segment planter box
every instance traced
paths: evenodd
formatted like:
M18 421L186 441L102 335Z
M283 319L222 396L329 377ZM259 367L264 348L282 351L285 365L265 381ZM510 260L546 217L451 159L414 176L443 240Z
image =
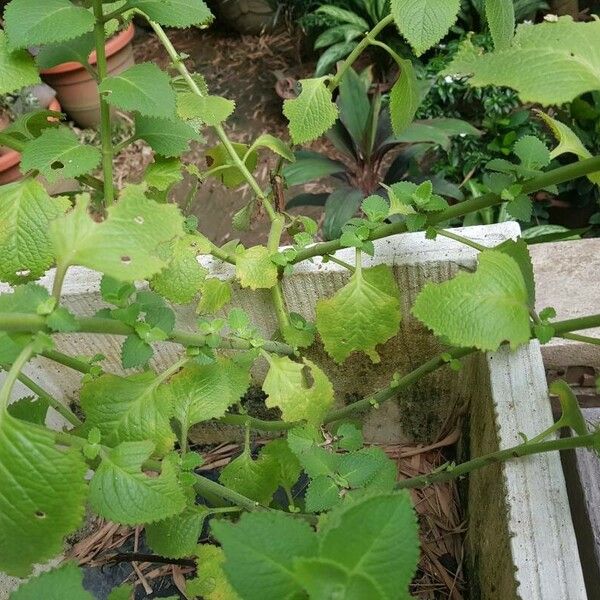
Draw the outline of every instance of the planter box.
M469 523L467 534L469 577L473 599L494 600L585 600L586 594L559 456L553 453L519 460L487 468L471 475L466 489ZM505 350L469 360L459 374L444 368L424 379L419 387L406 391L396 402L391 401L372 411L365 421L365 437L370 442L393 443L416 437L423 439L432 438L442 424L467 414L464 441L473 456L520 443L519 432L531 437L551 425L552 419L539 344L534 342L512 354ZM408 313L415 297L426 281L439 281L453 276L460 267L473 267L476 263L476 251L445 238L427 241L422 233L400 235L376 242L376 258L364 257L365 267L383 263L392 264L402 295L403 318L400 334L381 347L381 363L372 365L367 357L351 357L343 366L337 366L317 348L314 352L332 380L340 403L386 385L394 371L406 372L441 350L438 341ZM316 299L333 294L349 278L346 270L331 262L324 264L317 260L297 266L293 276L284 280L284 292L289 308L313 320ZM103 306L98 291L99 276L84 269L71 269L64 285L64 301L75 313L90 315ZM57 343L61 351L78 354L104 353L106 369L119 372L120 338L77 334L62 337ZM28 367L28 373L55 396L70 399L76 391L81 376L41 358ZM260 293L237 289L232 303L246 310L266 336L274 330L268 292ZM466 228L460 233L490 247L520 232L515 222L490 226ZM160 368L176 360L177 346L164 343L157 351L156 366ZM178 309L178 327L191 330L196 320L192 306ZM232 277L232 267L209 260L205 264L222 278ZM340 257L352 262L353 250L339 252ZM50 276L42 281L50 286Z

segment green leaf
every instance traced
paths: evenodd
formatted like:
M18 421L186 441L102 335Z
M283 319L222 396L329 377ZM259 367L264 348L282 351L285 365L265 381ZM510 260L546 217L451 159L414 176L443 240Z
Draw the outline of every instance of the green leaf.
M222 182L226 187L235 188L246 182L245 177L235 164L225 147L221 143L219 145L206 151L207 162L210 168L227 167L216 172L214 176ZM249 171L253 172L257 165L258 161L258 154L254 151L248 153L249 148L246 144L232 143L231 145L236 153L243 161Z
M495 249L506 254L515 260L520 270L527 288L528 304L530 309L534 309L535 305L535 285L533 265L527 244L523 238L516 240L507 240L501 244L495 247Z
M331 298L318 300L316 310L317 316L316 325L326 350L336 362L341 363L354 351L364 351L376 363L379 359L376 349L377 345L385 342L398 333L401 316L400 310L399 291L391 268L385 265L380 265L367 270L357 269L348 283Z
M171 558L179 558L194 555L205 520L209 513L205 507L195 505L187 508L181 513L160 521L149 524L145 527L146 541L155 553L161 556Z
M203 0L129 0L126 5L126 9L131 9L136 8L142 11L152 20L165 26L183 28L195 25L203 25L209 22L214 18L210 10Z
M163 461L160 475L156 477L147 476L142 470L142 465L153 453L154 444L148 440L137 442L125 442L110 450L103 458L90 483L90 505L95 512L111 521L128 525L137 525L162 520L182 512L186 504L185 494L177 479L177 475L174 465L168 460Z
M166 261L159 257L160 245L183 235L183 217L176 206L156 203L146 198L140 186L129 186L121 194L119 201L107 209L107 218L99 224L88 215L89 195L78 196L75 208L65 216L56 219L49 225L49 236L53 244L57 261L61 266L78 265L85 266L123 281L132 281L149 278L166 266Z
M306 490L305 503L306 501L306 510L310 512L321 512L329 510L341 502L341 498L340 489L333 479L326 475L320 475L311 480Z
M26 50L20 49L11 52L8 47L6 36L4 31L0 30L0 94L8 94L24 87L39 84L40 80L38 72L35 66L33 58Z
M269 442L261 449L261 457L267 458L276 462L278 469L277 480L279 485L289 490L295 485L300 476L302 469L299 461L290 448L285 439L277 439Z
M250 376L249 369L238 364L228 357L218 356L215 362L205 365L189 364L171 379L170 384L173 393L174 415L185 429L197 423L216 418L222 417L230 406L237 403L247 390L250 384Z
M73 332L79 330L79 325L74 315L69 310L64 307L58 307L47 317L46 322L47 326L53 331L58 332Z
M31 579L22 585L10 595L10 600L62 600L93 600L93 596L83 588L83 573L74 562L68 562L59 568L41 574Z
M241 600L229 583L223 570L223 564L225 561L225 556L222 548L207 544L200 544L197 549L197 577L187 581L187 593L194 597L201 597L205 600Z
M100 92L109 104L126 111L135 111L144 116L171 119L175 117L176 101L175 93L170 84L170 79L168 75L153 63L143 63L131 67L116 75L110 76L103 80L99 87Z
M503 342L508 341L512 349L528 341L530 335L528 289L519 266L515 260L506 254L495 250L480 252L478 270L474 273L460 273L450 281L439 283L428 283L419 294L412 309L412 314L439 336L443 336L452 346L475 347L481 350L496 351Z
M366 21L354 11L348 10L332 5L322 5L315 12L319 14L323 14L339 22L351 24L357 27L362 31L367 31L370 27L368 22Z
M12 0L6 7L4 14L5 29L8 39L8 46L11 50L73 39L93 29L94 25L94 19L92 13L84 8L75 6L68 0L45 0L41 2L37 0Z
M80 452L75 449L57 448L51 431L14 418L1 408L0 417L0 467L3 482L0 500L0 571L23 578L29 574L34 563L44 562L62 551L64 537L76 530L83 520L87 487L84 477L87 467ZM35 472L43 475L43 484L34 476Z
M335 64L338 61L348 56L357 45L357 42L354 38L353 41L336 43L331 46L321 54L315 68L315 76L322 76L327 74Z
M300 95L294 99L288 99L284 101L283 112L289 121L289 131L294 144L300 144L317 139L333 125L338 115L338 109L332 100L332 96L326 85L326 76L321 78L300 80L301 90Z
M485 0L485 14L493 41L495 50L502 50L510 47L514 35L515 25L515 10L513 1L499 0Z
M345 503L329 518L320 534L320 558L333 562L346 572L350 589L367 581L377 590L378 595L373 597L385 600L410 599L408 587L415 574L419 556L419 541L417 520L408 493L402 492L363 498L352 503Z
M65 62L78 62L84 65L88 64L89 55L93 50L95 46L95 38L92 31L67 42L47 45L42 46L35 58L38 69L49 69Z
M101 431L103 444L114 446L122 442L150 440L154 443L157 454L164 454L171 449L175 440L169 421L173 413L172 397L168 388L161 383L151 371L127 377L122 377L110 374L103 375L95 379L86 381L81 389L81 406L86 416L86 429L96 427Z
M390 208L385 199L378 195L370 195L362 201L361 208L369 220L376 223L384 220L388 215Z
M391 0L391 11L399 31L409 43L418 57L444 38L456 21L460 7L460 0Z
M338 101L340 120L350 135L352 139L359 148L364 148L367 144L369 115L371 110L371 106L364 80L350 67L346 72L340 81Z
M513 217L518 220L526 223L530 221L533 213L533 205L531 200L526 194L521 194L507 203L506 208L508 213Z
M132 584L123 584L119 586L112 589L108 595L107 600L132 600L134 592L134 588Z
M244 450L241 455L230 462L220 473L219 480L223 485L261 504L268 506L279 485L277 478L278 470L278 463L269 455L261 456L255 461L248 451Z
M289 432L287 441L290 448L296 456L309 477L315 478L321 475L325 475L334 476L340 460L340 455L324 448L315 439L314 433L312 429L307 427L296 427Z
M160 191L166 191L177 183L183 180L182 169L182 164L180 158L164 158L160 156L155 156L153 162L148 165L144 174L144 180L148 186L152 187Z
M325 219L323 225L323 232L324 236L327 240L331 240L335 239L341 235L341 229L346 222L353 217L359 207L364 196L362 190L343 186L334 190L328 197L325 203Z
M275 356L269 355L269 368L263 384L263 390L268 396L265 402L267 407L271 408L278 407L281 411L283 420L290 422L305 420L314 425L320 425L328 410L333 403L333 387L323 371L308 359L303 359L304 364L293 362L288 356Z
M340 459L337 471L350 488L361 488L374 485L379 489L383 491L391 491L395 485L397 467L395 463L387 457L386 453L380 448L373 447L369 448L364 448L357 451L342 455Z
M136 291L135 286L131 283L125 283L108 276L104 275L101 280L100 287L101 296L104 301L118 307L123 307L127 306L129 299Z
M356 451L363 447L364 441L361 429L351 422L347 422L341 424L336 431L336 437L340 438L338 442L338 448L349 451Z
M239 281L241 286L249 288L253 290L265 288L268 289L274 287L277 283L278 272L276 266L271 260L270 251L264 246L254 246L247 249L240 247L238 252L236 252L236 276Z
M198 314L213 313L218 311L230 302L232 293L231 284L228 282L222 281L216 278L209 278L204 281L201 289L202 295L197 308Z
M44 399L31 397L25 397L9 404L7 408L8 413L14 418L43 426L45 424L47 413L49 406L48 402Z
M289 145L280 139L269 134L261 134L252 144L249 151L253 151L259 148L263 147L267 148L273 152L291 163L295 161L295 156Z
M228 99L217 96L201 96L192 92L178 93L177 100L177 112L180 118L187 120L191 120L198 119L207 125L212 126L218 125L227 119L233 112L235 108L235 103Z
M400 71L400 75L390 91L389 106L392 127L395 135L400 135L412 122L421 102L421 97L419 91L419 87L414 68L410 60L403 60L399 63Z
M307 182L346 171L345 165L339 161L332 160L316 152L303 150L295 153L296 160L293 164L287 165L283 168L282 172L288 186L300 185Z
M137 334L131 334L124 339L121 350L121 365L126 369L140 367L145 367L153 356L154 352L152 346L148 343L140 338Z
M135 116L135 128L136 136L146 141L155 152L165 157L177 157L188 150L190 140L199 141L201 138L194 128L179 119L169 119L148 117L137 114Z
M317 538L310 526L303 520L277 512L259 513L244 513L236 525L224 521L214 522L212 526L213 533L222 546L226 559L224 570L235 591L245 600L281 600L301 597L301 589L294 572L294 563L298 558L315 556L318 550Z
M519 25L511 47L504 50L482 54L468 41L464 42L451 64L443 71L443 75L457 75L470 77L469 84L480 88L489 85L509 87L516 90L522 102L540 103L544 105L563 104L586 92L600 89L600 20L587 23L574 23L571 17L561 17L555 22L545 22L535 25L525 24Z
M37 170L51 183L64 179L73 178L90 172L97 167L101 159L101 152L96 148L89 145L82 145L73 131L65 127L45 129L38 138L28 142L23 151L21 161L21 171L26 172L32 170Z
M33 179L27 178L20 181L0 187L0 254L3 258L0 262L0 280L15 284L25 283L39 278L53 263L53 252L47 229L51 221L63 213L69 205L68 200L62 198L54 199L49 196L42 185Z
M549 165L551 160L550 152L544 142L535 136L525 135L515 142L513 149L514 154L520 159L522 166L528 169L537 169Z
M585 435L589 433L587 423L579 405L578 399L566 381L559 379L552 382L549 387L550 394L558 395L561 407L561 416L560 420L564 425L569 427L578 435Z

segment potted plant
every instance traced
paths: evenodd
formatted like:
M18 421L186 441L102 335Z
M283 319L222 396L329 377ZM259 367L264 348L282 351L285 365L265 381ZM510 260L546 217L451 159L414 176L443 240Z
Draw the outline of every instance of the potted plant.
M189 0L181 11L166 10L162 0L133 2L146 17L178 73L174 78L151 64L133 66L117 76L105 76L103 3L94 0L92 20L66 0L41 5L37 0L12 0L6 16L32 11L41 23L59 9L65 24L62 36L76 29L96 30L103 152L79 144L65 128L46 129L23 142L33 168L41 173L80 178L86 191L70 200L48 196L32 178L0 188L0 279L11 286L0 295L0 362L7 374L0 388L0 465L6 476L0 500L0 569L11 576L28 577L33 566L60 553L64 538L80 526L87 508L112 522L143 527L154 560L197 562L197 571L182 584L188 597L257 599L350 597L358 599L407 598L419 556L418 524L407 490L468 476L470 526L467 536L472 591L482 598L584 599L586 593L557 450L586 446L600 451L600 429L588 431L573 393L564 381L552 386L563 408L559 422L552 422L539 347L553 337L600 325L600 314L559 321L551 309L535 312L531 260L514 223L458 231L445 227L453 218L503 202L527 203L529 193L599 170L600 156L546 171L539 143L521 149L521 163L503 163L504 189L450 206L426 184L390 186L390 197L369 196L361 203L361 215L346 222L338 239L318 242L314 220L287 214L280 172L274 171L269 189L262 189L253 175L259 151L270 150L289 163L295 159L286 141L264 134L248 145L230 142L223 124L235 107L227 99L209 94L201 75L190 72L162 25L199 25L206 19L203 2ZM236 242L218 248L197 230L197 223L164 198L185 171L202 179L214 177L231 187L248 182L271 225L268 243L247 248ZM599 23L577 24L568 19L517 30L514 46L511 15L489 12L498 50L482 56L465 51L451 67L474 75L474 85L490 77L526 77L528 93L550 103L579 90L557 73L551 91L537 73L511 70L525 43L533 56L581 37L597 44ZM426 15L436 30L424 30L412 3L393 0L391 10L333 76L303 80L300 95L283 106L293 143L315 140L332 126L339 114L331 96L358 55L388 25L396 24L418 54L436 42L456 20L455 10ZM394 418L393 432L411 433L415 424L468 414L464 438L466 454L423 476L397 480L395 466L379 447L366 447L358 424L362 415L379 414L379 430ZM109 105L135 112L136 137L145 139L157 153L141 184L114 189ZM244 450L213 480L197 472L202 456L188 444L189 430L200 422L241 427ZM22 584L12 597L85 598L80 569L71 562ZM2 60L14 77L31 77L22 47L53 42L61 32L24 28L22 20L8 18ZM204 173L179 158L202 124L213 128L220 144L207 150L210 165ZM403 70L392 94L408 100L397 104L396 135L410 123L417 108L415 83ZM275 411L265 418L242 400L254 374L266 395L265 406ZM57 367L81 374L73 406L64 401L65 377L51 375ZM253 430L280 433L257 453L250 435ZM60 430L43 425L50 407L68 424ZM349 384L359 390L359 400L336 397ZM15 397L18 382L33 390L36 399ZM132 588L124 585L112 597L131 598ZM557 430L571 428L573 437L557 438ZM563 59L569 63L578 50L569 47ZM285 230L294 245L279 246ZM90 175L102 161L102 180ZM210 537L198 545L205 523ZM287 493L283 501L273 498L278 488ZM15 143L14 136L3 135L0 143ZM298 480L307 492L294 494ZM587 78L584 91L597 84ZM178 317L169 302L181 306Z

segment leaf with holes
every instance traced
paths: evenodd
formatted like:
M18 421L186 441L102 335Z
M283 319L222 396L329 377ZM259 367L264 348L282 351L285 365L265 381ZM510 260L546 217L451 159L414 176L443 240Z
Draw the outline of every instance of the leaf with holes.
M94 18L91 12L84 8L75 6L68 0L45 0L41 2L37 0L12 0L6 7L4 14L4 22L10 50L70 40L94 29Z
M123 281L132 281L148 278L160 271L168 264L161 256L161 245L183 235L183 217L175 205L159 204L146 198L140 186L129 186L122 191L118 202L107 209L107 218L99 224L88 215L89 195L78 195L75 208L64 216L54 220L49 226L49 236L53 244L57 262L62 268L72 265L82 265Z
M418 295L412 309L412 314L439 336L443 336L450 345L461 347L475 347L481 350L497 350L502 343L507 341L513 349L527 342L530 336L528 289L519 266L515 260L505 253L495 250L487 250L479 254L479 264L476 273L460 273L449 281L438 283L428 283Z
M304 359L304 364L295 362L286 356L269 356L269 368L263 384L263 390L268 396L265 402L267 407L271 408L278 407L282 413L283 420L290 422L305 420L314 425L320 425L328 410L333 403L333 387L326 375L320 368L308 359Z
M45 600L93 600L93 596L83 588L83 572L75 563L69 562L56 569L41 574L32 578L21 586L10 595L10 600L39 600L43 598Z
M28 86L34 85L40 83L40 78L32 57L27 51L22 49L10 51L7 46L7 42L5 32L0 30L0 94L7 94Z
M157 66L151 63L144 63L133 66L116 75L110 76L103 80L99 87L100 92L108 103L123 110L136 112L144 116L171 119L175 117L176 103L176 96L170 84L170 77Z
M3 474L2 493L0 497L0 570L10 575L24 577L29 574L34 563L44 562L59 553L63 547L63 538L77 529L83 520L87 487L84 477L87 467L80 452L75 449L60 449L56 447L53 433L38 426L15 419L3 407L0 411L0 470ZM33 473L43 473L43 485L34 477Z
M353 351L364 351L376 363L379 359L376 349L377 345L385 342L398 333L401 316L400 310L399 291L392 270L387 265L381 265L368 269L355 271L348 283L331 298L318 300L316 310L317 314L316 325L326 350L337 362L342 363Z
M33 179L27 179L0 187L0 254L3 258L0 262L0 280L19 285L39 278L51 265L54 259L52 248L48 233L48 229L50 222L64 213L70 204L67 198L51 198L42 185Z
M246 249L240 246L236 255L236 276L240 282L241 286L254 290L262 288L268 289L274 287L277 283L278 272L276 266L271 260L270 251L264 246L256 246Z
M179 93L177 99L177 110L179 117L185 120L193 120L198 119L204 123L211 126L215 126L226 120L233 112L235 108L235 103L228 99L218 96L201 96L191 92Z
M184 28L196 25L204 25L210 22L214 17L207 5L203 0L127 0L126 9L138 9L145 13L150 19L165 26L172 27Z
M73 178L90 172L97 167L101 159L101 154L98 149L90 145L82 145L74 132L64 127L47 129L37 138L28 142L23 150L21 162L21 171L26 172L32 170L37 170L51 183L64 179Z
M201 137L195 130L195 129L183 121L175 118L171 119L149 117L136 114L135 119L135 132L137 137L146 141L155 152L165 157L178 157L188 149L190 141L200 141Z
M284 100L283 113L289 121L289 131L294 144L299 144L315 140L333 126L338 115L338 109L333 101L331 92L326 85L327 77L300 80L301 90L300 95L294 99Z
M149 441L138 442L125 442L110 450L103 458L90 483L90 504L93 510L101 516L114 522L129 525L135 525L159 521L180 513L185 508L186 500L184 492L177 479L175 466L168 459L162 462L160 476L152 477L145 474L142 469L143 464L153 453L153 443Z
M172 448L175 438L170 425L170 419L173 414L173 402L171 393L167 386L161 385L154 373L148 372L127 377L107 374L85 382L81 389L81 407L86 417L86 430L97 427L102 435L102 441L105 445L114 446L122 442L129 442L145 440L151 440L157 454L164 454Z

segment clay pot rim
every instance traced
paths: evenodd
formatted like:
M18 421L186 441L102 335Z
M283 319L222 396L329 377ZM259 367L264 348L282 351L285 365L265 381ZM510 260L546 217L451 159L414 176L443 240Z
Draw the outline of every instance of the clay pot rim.
M134 36L135 32L135 27L133 23L130 23L129 27L111 38L106 42L105 46L107 58L117 53L130 43ZM49 69L42 70L41 75L49 75L65 73L78 70L83 70L84 68L79 62L72 61L63 63ZM96 53L94 50L90 55L89 61L91 65L96 64Z
M6 153L0 156L0 172L7 171L15 166L20 162L21 158L21 154L17 151L12 149L8 149ZM62 108L60 104L56 98L51 101L47 109L57 112L61 112Z

